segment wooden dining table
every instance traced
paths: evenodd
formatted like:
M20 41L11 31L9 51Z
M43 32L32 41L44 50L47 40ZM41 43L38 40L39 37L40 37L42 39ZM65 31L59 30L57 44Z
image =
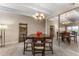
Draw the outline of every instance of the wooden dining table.
M40 34L42 35L38 36L35 34L34 34L27 35L27 38L34 39L32 38L44 39L50 39L51 38L50 35L44 34Z
M66 36L64 33L60 33L61 35L62 41L64 41L65 37L70 44L71 38L74 38L74 41L77 40L76 36L78 35L73 34L69 32L68 32Z
M32 44L33 43L33 39L42 39L46 40L47 39L51 39L50 35L45 34L41 34L40 36L35 35L37 34L33 34L27 35L27 36L23 34L24 38L25 36L26 38L24 41L24 53L25 51L25 42L27 39L32 40Z

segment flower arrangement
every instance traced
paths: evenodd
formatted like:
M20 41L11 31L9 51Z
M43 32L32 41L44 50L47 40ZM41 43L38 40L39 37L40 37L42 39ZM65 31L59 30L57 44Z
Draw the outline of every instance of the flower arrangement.
M38 37L40 37L42 34L42 32L37 32L34 34Z

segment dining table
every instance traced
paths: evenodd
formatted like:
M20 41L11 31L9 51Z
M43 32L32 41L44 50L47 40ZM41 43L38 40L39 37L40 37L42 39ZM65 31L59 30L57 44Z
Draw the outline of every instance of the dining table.
M64 41L64 39L68 39L67 40L69 44L71 42L71 38L74 38L74 42L75 41L78 39L76 37L78 36L69 32L65 33L61 32L63 33L59 33L61 34L62 41Z
M32 38L44 39L50 39L51 38L50 35L44 34L40 34L42 35L38 36L35 34L34 34L27 35L27 38L34 39Z
M34 43L33 40L36 39L44 39L42 40L46 41L46 39L51 39L52 37L51 36L46 34L42 34L39 36L35 35L37 34L33 34L27 35L23 34L24 37L26 37L26 39L24 39L24 51L25 53L25 49L26 45L25 47L25 42L27 39L32 40L32 43Z

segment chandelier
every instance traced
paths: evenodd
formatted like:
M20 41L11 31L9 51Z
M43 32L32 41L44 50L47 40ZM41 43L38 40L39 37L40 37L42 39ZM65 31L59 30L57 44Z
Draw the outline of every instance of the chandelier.
M37 14L36 12L34 16L33 14L33 18L39 21L45 19L45 17L43 13L37 12Z
M73 23L69 21L65 21L61 23L64 25L67 25Z

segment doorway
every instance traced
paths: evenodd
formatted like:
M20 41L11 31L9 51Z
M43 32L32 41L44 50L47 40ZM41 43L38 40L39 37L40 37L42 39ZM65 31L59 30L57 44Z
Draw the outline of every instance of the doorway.
M21 23L19 23L19 42L23 42L24 41L23 38L23 34L27 35L27 24Z

